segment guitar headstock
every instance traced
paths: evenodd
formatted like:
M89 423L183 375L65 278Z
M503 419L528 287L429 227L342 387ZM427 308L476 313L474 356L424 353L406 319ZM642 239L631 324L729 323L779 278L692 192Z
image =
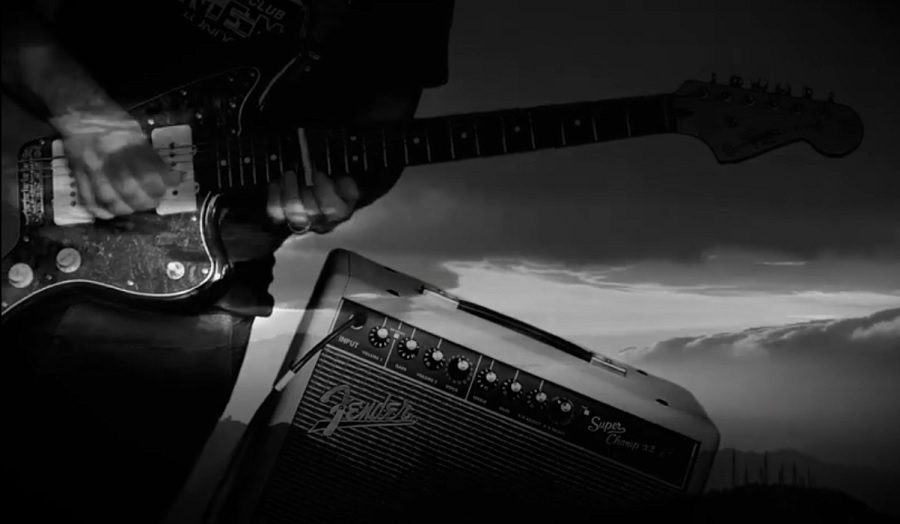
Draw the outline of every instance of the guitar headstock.
M848 106L833 102L833 95L826 100L815 100L811 89L804 87L799 96L792 94L790 86L777 85L771 91L764 80L754 81L750 87L745 87L741 78L733 76L727 84L717 83L714 74L711 82L687 81L673 94L677 132L694 136L705 142L713 151L720 163L740 162L794 142L805 141L825 157L840 157L848 155L858 147L863 137L863 124L858 114Z

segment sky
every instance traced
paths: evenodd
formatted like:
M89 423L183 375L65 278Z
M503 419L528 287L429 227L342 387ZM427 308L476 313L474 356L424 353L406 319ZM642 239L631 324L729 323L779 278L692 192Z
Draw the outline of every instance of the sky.
M620 358L686 387L700 400L722 432L722 446L758 450L791 447L829 461L900 470L900 416L900 373L900 153L895 144L900 131L900 54L897 8L886 2L677 2L562 1L552 4L530 0L460 1L457 5L450 45L450 83L425 93L418 117L673 92L686 80L735 75L814 88L817 99L830 92L861 115L866 132L861 147L844 159L825 158L806 144L795 144L736 165L720 165L703 142L684 135L656 136L582 147L410 168L391 193L328 236L293 239L279 251L274 288L279 307L272 318L257 321L250 360L230 412L239 418L249 412L284 350L328 251L340 246L610 356Z

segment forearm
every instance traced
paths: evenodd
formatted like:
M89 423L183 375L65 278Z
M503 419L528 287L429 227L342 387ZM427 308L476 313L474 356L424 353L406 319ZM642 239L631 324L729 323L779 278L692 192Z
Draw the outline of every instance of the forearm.
M87 116L111 120L120 119L122 112L90 75L57 41L49 25L39 14L17 1L3 7L2 84L4 90L29 108L39 112L41 116L51 121L61 132L74 131L84 124Z

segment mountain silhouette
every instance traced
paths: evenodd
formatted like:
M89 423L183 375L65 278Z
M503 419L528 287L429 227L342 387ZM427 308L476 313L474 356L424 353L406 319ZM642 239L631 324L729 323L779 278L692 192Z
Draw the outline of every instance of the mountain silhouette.
M717 454L707 485L707 492L727 490L749 485L776 485L820 488L842 493L860 501L879 512L900 517L900 474L895 472L829 463L795 450L776 450L763 453L722 448Z

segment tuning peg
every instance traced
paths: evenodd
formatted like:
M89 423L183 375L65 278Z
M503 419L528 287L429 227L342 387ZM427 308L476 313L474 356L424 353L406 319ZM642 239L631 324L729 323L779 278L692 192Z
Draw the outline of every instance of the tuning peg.
M714 73L712 73L711 76L711 83L715 84L717 81L717 75Z
M765 78L760 78L752 83L752 88L758 91L765 92L768 87L768 82Z
M789 84L787 85L782 86L782 84L778 83L775 88L776 93L780 95L790 95L792 90L791 86Z
M732 76L730 79L730 86L739 88L743 86L743 81L741 77L737 76Z
M803 96L804 98L811 99L813 95L813 90L810 88L805 86L802 88Z

